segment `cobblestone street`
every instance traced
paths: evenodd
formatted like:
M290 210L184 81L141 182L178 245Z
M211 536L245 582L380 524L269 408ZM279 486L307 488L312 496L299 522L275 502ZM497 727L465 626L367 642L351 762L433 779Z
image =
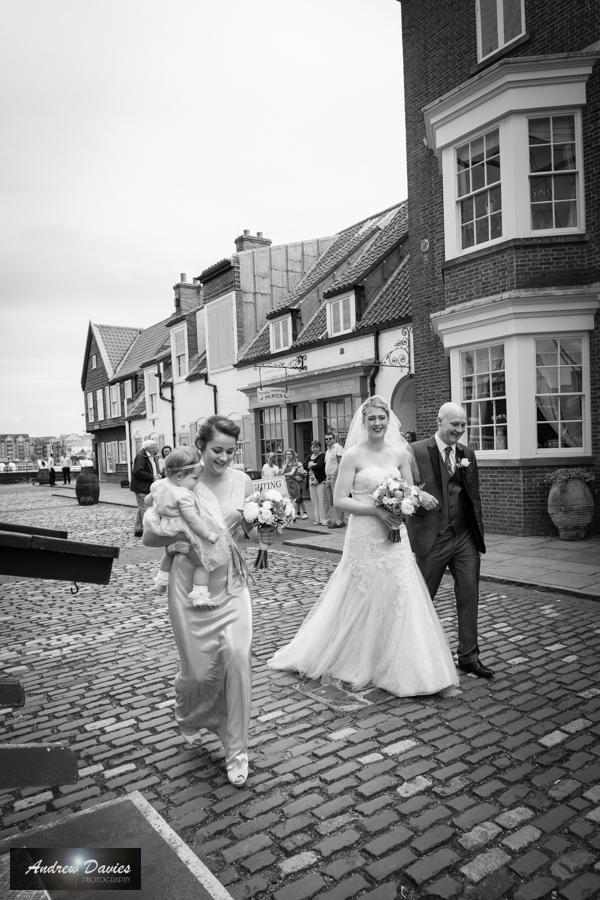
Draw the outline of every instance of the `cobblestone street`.
M32 827L132 791L140 792L236 898L263 900L338 900L430 897L523 900L554 898L573 900L600 896L600 603L516 586L482 584L479 630L483 661L498 673L492 682L461 674L461 689L453 696L402 700L377 689L357 694L268 670L265 661L295 632L334 569L335 558L278 549L270 554L270 569L255 576L254 699L249 780L241 791L227 783L219 740L208 734L202 750L186 748L172 717L172 684L178 663L163 596L152 593L151 584L159 553L143 549L133 534L131 509L101 505L88 507L32 489L0 492L0 520L66 530L72 539L121 546L109 586L83 585L75 596L66 582L0 579L0 657L3 673L22 680L27 695L24 709L2 711L3 742L67 742L79 759L79 782L58 788L15 790L0 795L4 839L15 838ZM454 598L446 580L435 603L453 649L456 643Z

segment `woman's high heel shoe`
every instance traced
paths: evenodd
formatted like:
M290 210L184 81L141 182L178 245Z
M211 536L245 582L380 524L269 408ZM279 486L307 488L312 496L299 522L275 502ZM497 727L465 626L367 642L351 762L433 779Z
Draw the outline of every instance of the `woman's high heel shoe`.
M248 775L248 756L246 752L242 754L237 754L237 757L227 764L227 773L230 783L237 787L245 785Z

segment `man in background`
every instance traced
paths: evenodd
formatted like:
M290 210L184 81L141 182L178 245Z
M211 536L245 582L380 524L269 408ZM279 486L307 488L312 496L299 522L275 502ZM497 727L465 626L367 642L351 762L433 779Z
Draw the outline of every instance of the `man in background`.
M71 467L71 459L66 453L59 459L59 465L62 470L63 480L64 485L71 483L71 477L70 473Z
M133 464L130 485L130 490L135 493L137 505L137 514L134 525L134 534L137 538L143 535L143 516L146 510L145 498L149 494L152 483L160 476L155 458L158 451L158 444L152 440L147 440L142 443L142 448L137 454Z

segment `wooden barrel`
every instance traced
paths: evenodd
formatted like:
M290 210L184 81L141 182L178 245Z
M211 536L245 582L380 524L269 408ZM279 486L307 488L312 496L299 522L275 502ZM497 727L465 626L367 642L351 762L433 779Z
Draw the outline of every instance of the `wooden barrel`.
M45 485L49 484L49 470L46 468L39 468L38 472L38 476L37 480L40 485L44 484Z
M79 505L90 505L98 503L100 489L98 477L92 469L83 469L77 478L75 487L76 495Z

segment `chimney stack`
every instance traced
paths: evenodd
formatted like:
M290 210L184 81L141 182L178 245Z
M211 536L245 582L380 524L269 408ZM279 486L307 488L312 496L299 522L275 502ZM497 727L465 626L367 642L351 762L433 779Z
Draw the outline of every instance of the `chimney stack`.
M194 279L192 284L187 284L187 277L186 273L181 273L180 278L180 282L174 285L174 297L175 314L186 314L191 311L198 308L201 304L201 285L198 279Z
M257 232L256 236L251 236L249 229L244 229L243 234L239 236L235 239L236 251L238 253L250 250L269 247L272 243L272 241L263 237L263 232Z

